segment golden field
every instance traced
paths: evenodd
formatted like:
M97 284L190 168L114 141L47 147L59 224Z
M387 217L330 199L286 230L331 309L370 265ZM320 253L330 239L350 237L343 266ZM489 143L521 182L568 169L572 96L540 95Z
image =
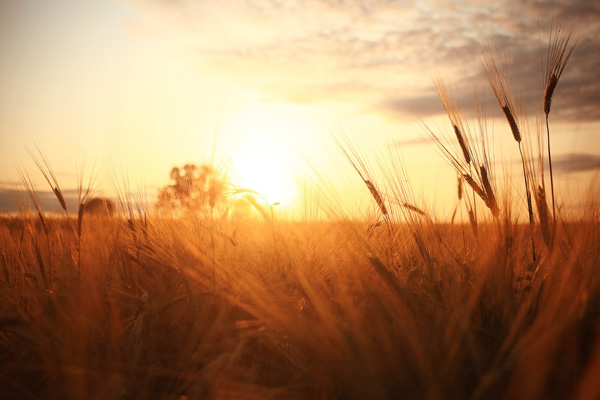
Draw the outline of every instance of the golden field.
M22 217L5 218L0 222L1 275L1 385L7 398L178 398L453 398L591 399L599 397L600 345L600 221L597 207L584 221L559 224L552 249L543 248L532 265L527 226L501 219L480 226L477 238L469 225L397 224L376 227L350 221L312 223L253 220L245 222L185 219L84 217L79 242L75 218L46 218L47 234L37 219Z
M60 185L42 156L34 158L65 214L50 216L43 211L29 175L20 173L35 210L0 219L0 392L4 398L33 399L476 399L600 399L600 213L597 184L573 214L556 198L551 161L549 118L554 91L575 44L570 31L560 24L550 41L544 73L543 112L533 135L518 108L500 56L485 48L482 66L518 149L523 174L501 185L489 148L485 114L478 106L476 119L466 119L441 80L434 81L452 128L447 136L424 126L431 142L454 169L458 177L455 214L445 222L436 221L433 211L415 201L401 161L381 162L382 180L351 145L339 145L372 196L376 217L348 219L335 212L335 204L328 205L330 218L319 222L282 219L251 189L230 188L227 196L246 196L246 217L218 212L216 199L222 191L200 179L198 206L175 218L164 215L126 195L120 197L120 212L111 217L84 213L89 194L80 178L77 215L69 215ZM178 170L174 177L183 180L162 193L169 201L191 192Z

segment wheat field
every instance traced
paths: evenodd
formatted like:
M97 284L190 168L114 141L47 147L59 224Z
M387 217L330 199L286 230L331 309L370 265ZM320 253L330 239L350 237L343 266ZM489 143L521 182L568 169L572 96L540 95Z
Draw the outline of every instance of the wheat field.
M600 217L598 182L591 182L582 212L569 214L544 183L553 177L543 170L544 154L526 146L526 119L518 115L498 57L491 50L484 55L483 68L508 123L506 134L515 136L524 174L513 185L513 192L506 191L494 171L480 126L468 124L441 80L435 84L453 129L447 138L426 127L430 140L458 174L458 201L466 219L438 222L426 206L416 203L398 165L387 165L384 182L375 180L354 149L341 145L372 197L380 221L334 217L324 221L280 221L251 191L245 192L257 214L252 218L215 217L212 213L191 213L182 218L165 217L132 198L122 199L121 211L111 217L83 212L90 195L80 182L78 211L69 213L49 164L34 157L65 213L52 216L42 209L27 173L21 175L35 208L0 220L0 392L3 398L34 399L564 399L599 399L600 395ZM575 44L563 25L549 46L547 87L541 97L547 123L554 89ZM546 124L548 151L551 130Z

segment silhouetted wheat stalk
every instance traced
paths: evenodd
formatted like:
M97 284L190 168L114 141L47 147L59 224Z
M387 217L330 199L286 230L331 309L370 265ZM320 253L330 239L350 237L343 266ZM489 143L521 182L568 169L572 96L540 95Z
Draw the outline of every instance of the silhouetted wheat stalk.
M36 145L37 155L31 151L27 150L29 154L49 185L66 215L67 215L67 208L65 200L60 185L56 176L49 164L42 154L39 148Z
M35 245L36 257L42 278L47 288L52 281L52 265L50 261L50 243L48 226L39 197L34 187L33 182L28 173L20 170L16 170L27 192L29 197L35 208L43 231L45 235L47 249L49 254L48 257L48 270L46 273L46 268L36 239Z
M470 142L466 136L465 128L461 113L460 114L458 106L453 98L449 95L441 78L434 79L434 85L448 117L451 123L459 146L463 155L466 164L468 165L472 162Z
M554 20L551 27L545 66L542 62L542 69L544 77L544 91L543 106L546 119L547 140L552 202L553 218L554 224L556 224L555 192L554 189L550 139L549 126L549 116L552 100L557 84L572 53L577 44L577 39L573 43L571 40L574 28L570 25L566 25L563 21L558 21L554 26Z
M78 188L77 186L78 196L78 204L77 227L77 254L78 276L79 280L81 277L81 244L83 220L85 211L86 204L93 194L92 186L93 182L93 170L87 183L85 192L83 188L83 180L84 170L83 165L78 169L77 174Z
M500 106L504 113L514 138L518 145L521 158L525 185L531 234L532 252L533 261L535 264L536 258L534 231L534 221L531 195L527 178L525 158L524 157L521 144L522 139L516 107L505 56L496 48L497 63L489 46L487 49L482 49L483 56L482 63L482 69Z
M458 106L455 101L448 93L444 84L440 78L435 78L434 83L436 90L452 126L456 141L450 139L450 137L437 134L425 125L425 129L438 152L448 161L471 188L476 195L480 197L491 211L493 216L497 217L499 210L491 179L491 166L487 155L486 134L484 117L477 104L480 138L480 147L474 144L479 142L471 133L471 127L464 122ZM475 217L475 210L471 209L469 214Z
M369 175L368 170L361 159L357 154L352 153L352 149L346 149L342 144L338 142L338 145L352 166L359 175L363 182L364 182L382 214L385 221L389 222L389 215L388 210L379 191L373 182L373 179Z
M537 144L537 154L534 154L532 139L528 128L529 124L524 124L526 131L525 138L531 140L524 140L524 149L527 161L526 168L530 189L533 193L533 198L535 202L543 240L548 248L552 247L553 228L555 227L550 225L548 203L547 205L544 168L543 143L542 129L541 122L541 118L536 118L536 128L535 141Z

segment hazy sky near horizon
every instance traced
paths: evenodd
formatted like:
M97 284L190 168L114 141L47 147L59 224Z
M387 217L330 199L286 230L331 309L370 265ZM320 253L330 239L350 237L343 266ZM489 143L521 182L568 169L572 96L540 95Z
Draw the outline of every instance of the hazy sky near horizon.
M260 183L241 177L255 158L266 162L254 175L279 169L281 182L297 172L298 161L307 158L315 170L331 169L331 134L348 131L367 148L382 152L394 144L402 148L408 170L429 171L415 179L416 186L425 181L435 182L429 190L443 190L447 175L436 175L445 163L423 144L417 121L438 118L443 110L431 80L438 74L449 81L454 96L468 114L473 109L475 89L487 102L487 112L491 119L499 114L480 69L481 45L493 44L507 52L517 92L531 114L540 105L542 89L540 46L545 47L553 16L569 19L580 41L561 79L554 97L551 124L557 169L565 183L576 181L600 164L600 5L591 1L486 1L282 0L173 1L137 0L108 1L96 0L25 0L0 4L0 184L4 193L18 182L15 167L25 169L38 178L26 149L40 148L66 188L74 188L76 171L83 159L89 172L94 164L100 191L111 194L114 179L127 179L132 189L146 184L150 193L167 182L170 167L188 162L213 162L225 165L247 185ZM492 130L495 137L511 136L499 120ZM519 155L501 150L501 158L511 160Z

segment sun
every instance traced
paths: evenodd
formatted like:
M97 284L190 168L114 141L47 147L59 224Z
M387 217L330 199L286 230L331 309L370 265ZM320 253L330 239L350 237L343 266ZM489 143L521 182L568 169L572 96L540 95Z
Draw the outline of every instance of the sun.
M269 204L278 203L282 205L289 205L290 201L295 197L295 190L293 182L293 175L289 160L284 157L285 153L278 144L260 140L250 146L245 147L244 151L239 151L238 159L233 162L233 174L238 186L248 189L251 189L261 194Z
M279 104L265 104L259 103L248 107L236 115L232 127L236 132L237 144L231 156L231 175L234 183L242 188L251 189L261 194L269 204L279 203L282 207L289 206L297 196L297 189L295 183L295 179L300 172L301 159L295 147L298 138L302 136L303 127L299 123L297 112L293 112L293 107Z

